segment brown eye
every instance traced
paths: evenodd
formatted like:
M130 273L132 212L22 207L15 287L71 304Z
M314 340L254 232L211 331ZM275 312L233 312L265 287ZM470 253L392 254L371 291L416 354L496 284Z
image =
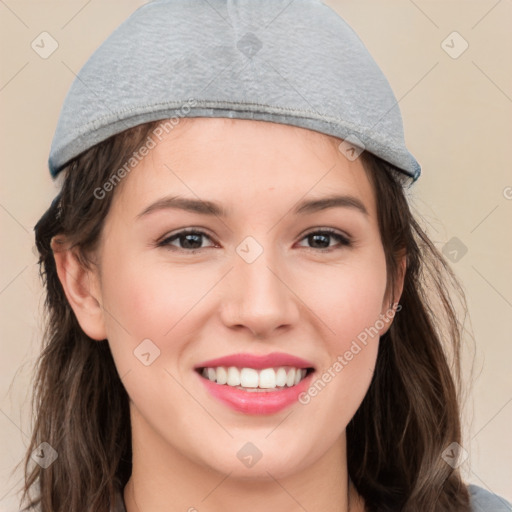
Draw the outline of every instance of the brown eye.
M351 242L347 237L335 231L331 230L320 230L318 231L312 232L306 235L303 240L307 239L308 243L311 244L310 248L319 250L337 248L331 245L332 238L338 241L338 246L350 246Z
M211 241L211 238L203 232L195 230L185 230L166 238L158 243L158 247L165 247L174 250L173 249L190 252L195 252L204 248L202 244L204 237ZM178 248L173 242L178 241Z

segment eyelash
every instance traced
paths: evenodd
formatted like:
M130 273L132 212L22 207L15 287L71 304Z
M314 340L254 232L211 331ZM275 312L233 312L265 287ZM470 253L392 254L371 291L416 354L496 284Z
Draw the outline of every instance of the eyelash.
M164 247L170 250L189 253L190 254L194 254L208 248L206 247L195 249L187 249L171 246L171 242L191 234L205 236L211 240L211 237L202 231L194 229L190 229L181 231L157 243L157 247ZM349 247L353 244L350 238L334 230L327 228L325 228L310 232L303 236L301 241L313 235L327 235L337 239L339 243L339 247L317 248L308 248L314 251L328 252L345 247Z

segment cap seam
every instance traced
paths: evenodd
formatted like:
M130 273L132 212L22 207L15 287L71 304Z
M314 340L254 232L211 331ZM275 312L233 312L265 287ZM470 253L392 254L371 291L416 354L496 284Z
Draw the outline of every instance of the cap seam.
M274 112L262 112L256 107L265 107L277 111L274 113L303 114L303 118L323 121L337 125L344 126L356 133L367 134L371 136L379 135L379 133L367 127L362 127L363 129L357 129L358 126L346 121L347 120L317 113L311 110L297 109L276 106L265 103L245 103L209 100L210 101L196 100L197 104L191 108L191 112L199 106L205 108L214 108L219 105L237 107L254 107L254 110L250 109L244 109L248 112L265 113L270 114ZM88 122L78 134L80 136L87 134L88 130L96 127L100 122L105 126L104 122L107 121L107 125L113 122L127 120L126 116L122 119L121 114L137 112L137 115L148 114L171 108L175 105L184 106L189 100L176 102L166 102L142 105L136 107L117 110L108 115L103 116ZM399 143L401 139L393 137L389 139ZM147 110L154 107L166 107L152 110ZM68 142L61 147L68 146ZM190 117L187 115L180 117ZM74 140L76 136L69 140Z

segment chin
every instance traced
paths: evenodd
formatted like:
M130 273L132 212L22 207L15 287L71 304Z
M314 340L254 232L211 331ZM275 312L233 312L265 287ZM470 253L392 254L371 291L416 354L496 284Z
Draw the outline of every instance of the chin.
M267 442L267 447L257 448L257 442L236 443L236 448L229 448L223 453L212 453L213 463L211 459L202 462L215 471L224 474L229 474L231 479L259 481L270 481L285 478L303 469L314 460L306 459L306 454L300 454L296 451L289 453L280 451L274 447L270 447ZM287 447L292 451L294 447Z

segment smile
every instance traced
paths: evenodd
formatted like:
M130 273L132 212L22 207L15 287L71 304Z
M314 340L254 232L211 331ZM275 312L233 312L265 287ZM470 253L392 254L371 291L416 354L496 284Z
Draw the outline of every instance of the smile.
M201 371L201 375L211 381L221 385L225 385L252 392L278 391L278 390L297 385L306 377L309 369L303 368L285 367L257 369L245 367L243 368L218 366L220 367L204 367Z
M236 353L201 362L194 366L195 373L209 395L215 400L238 412L246 414L271 414L276 413L298 402L298 396L308 388L311 382L315 367L312 362L295 355L279 352L264 354Z

